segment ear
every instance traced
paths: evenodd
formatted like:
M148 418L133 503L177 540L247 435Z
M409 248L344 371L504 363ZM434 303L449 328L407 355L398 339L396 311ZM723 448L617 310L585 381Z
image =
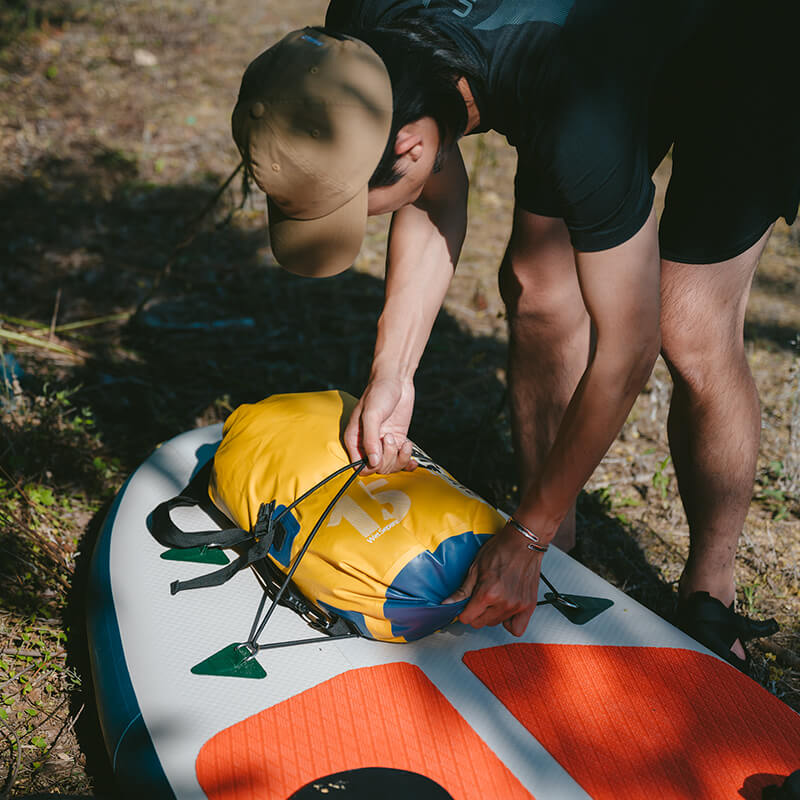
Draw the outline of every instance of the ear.
M422 154L424 149L424 138L419 120L405 125L398 132L395 141L394 151L398 157L409 156L412 161L418 161Z

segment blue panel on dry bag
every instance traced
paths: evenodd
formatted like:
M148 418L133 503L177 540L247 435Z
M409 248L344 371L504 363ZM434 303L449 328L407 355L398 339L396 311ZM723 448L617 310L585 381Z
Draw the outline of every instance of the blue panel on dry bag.
M471 531L445 539L434 551L424 551L408 562L386 590L386 601L383 606L384 615L391 623L393 635L411 642L448 625L466 606L467 600L452 604L442 605L441 601L459 588L476 554L484 542L489 538L489 534L475 534Z
M291 511L281 516L280 524L283 528L284 533L280 548L276 547L274 543L269 551L269 555L276 561L283 566L287 568L290 566L291 560L292 549L296 535L300 532L300 526ZM277 505L275 509L275 516L278 517L285 511L286 506L282 505Z

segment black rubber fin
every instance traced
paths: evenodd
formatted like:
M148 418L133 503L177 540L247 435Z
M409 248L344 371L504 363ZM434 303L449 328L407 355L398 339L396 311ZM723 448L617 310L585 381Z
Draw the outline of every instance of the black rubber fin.
M614 605L611 599L568 594L555 595L551 592L546 592L544 598L573 624L582 625L590 621ZM572 608L567 603L559 602L559 597L562 597L579 608Z

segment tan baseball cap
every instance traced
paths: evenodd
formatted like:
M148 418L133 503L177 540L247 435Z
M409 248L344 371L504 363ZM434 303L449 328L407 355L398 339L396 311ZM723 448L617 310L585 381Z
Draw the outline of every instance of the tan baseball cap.
M366 228L368 182L387 144L392 118L392 94L389 76L381 58L366 44L356 39L334 36L314 27L292 32L256 58L246 69L232 118L232 133L244 160L260 188L267 194L270 238L274 256L283 267L297 274L319 277L337 274L350 266L358 254Z

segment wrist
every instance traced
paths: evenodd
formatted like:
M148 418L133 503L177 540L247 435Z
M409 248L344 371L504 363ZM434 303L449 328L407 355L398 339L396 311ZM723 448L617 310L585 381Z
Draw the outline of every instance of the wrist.
M520 539L525 540L535 546L530 549L538 550L547 548L555 537L561 521L547 522L533 514L525 513L522 509L518 509L515 513L510 516L507 525Z
M528 550L543 553L547 551L549 547L549 541L542 541L541 537L528 527L513 516L510 516L507 522L507 526L526 540Z
M520 503L512 517L535 534L542 545L548 544L552 541L569 509L551 508L547 502L547 497L542 495L538 484L534 484L523 496Z
M416 370L416 364L383 354L376 354L373 360L370 373L370 382L382 380L394 380L406 384L412 384L414 375Z

